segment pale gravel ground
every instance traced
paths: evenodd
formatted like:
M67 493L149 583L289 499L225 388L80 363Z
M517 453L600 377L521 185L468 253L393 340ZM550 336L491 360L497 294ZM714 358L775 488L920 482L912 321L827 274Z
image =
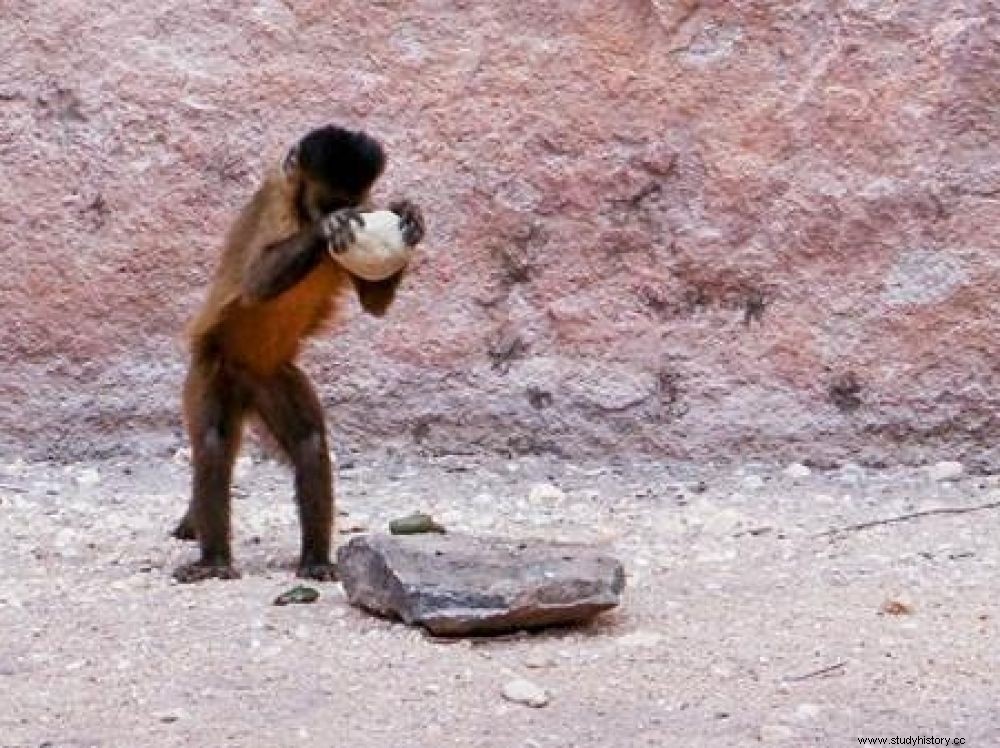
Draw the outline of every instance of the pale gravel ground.
M285 468L267 461L243 465L234 510L239 581L178 587L169 580L172 567L195 554L192 547L165 537L186 503L188 467L182 460L130 465L118 462L70 465L0 463L0 747L158 746L557 747L857 745L857 736L917 735L966 738L968 747L1000 745L1000 510L937 516L830 538L814 536L825 529L925 508L966 506L1000 500L1000 483L994 475L937 483L917 468L875 472L852 467L793 480L778 466L577 465L545 461L386 460L340 469L340 527L384 528L388 519L422 508L455 529L601 543L624 560L630 578L623 606L587 629L445 644L347 607L337 584L318 585L322 598L312 606L273 607L272 598L291 586L298 534ZM551 704L537 710L503 701L501 687L523 676L551 692ZM879 614L886 599L899 599L913 607L911 615ZM538 492L529 500L532 486L548 481L565 492ZM826 676L798 677L843 663Z

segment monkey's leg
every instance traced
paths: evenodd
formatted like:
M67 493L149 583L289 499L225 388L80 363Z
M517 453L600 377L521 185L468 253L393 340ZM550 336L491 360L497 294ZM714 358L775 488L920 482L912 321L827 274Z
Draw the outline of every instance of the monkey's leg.
M194 582L209 578L233 579L239 576L232 566L230 542L230 487L233 464L239 446L243 415L245 407L239 385L215 362L194 361L185 386L184 403L192 449L193 467L192 499L189 508L175 532L192 531L200 543L201 558L196 562L175 569L174 576L179 582Z
M336 580L336 571L330 557L334 502L331 466L321 403L304 373L289 363L269 378L255 381L253 392L253 405L260 417L291 460L294 469L296 498L299 512L301 535L301 554L298 572L299 576L325 581Z

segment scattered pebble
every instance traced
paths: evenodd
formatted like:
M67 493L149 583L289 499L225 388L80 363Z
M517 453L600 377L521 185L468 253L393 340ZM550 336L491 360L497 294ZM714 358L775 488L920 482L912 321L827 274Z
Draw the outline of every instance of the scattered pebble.
M801 463L792 463L785 468L784 473L785 476L793 479L803 479L809 477L812 472L809 467Z
M528 498L531 503L540 503L559 502L565 500L566 496L565 492L557 486L550 483L540 483L534 485L530 488Z
M71 528L63 528L56 533L53 544L57 547L63 549L67 549L77 545L81 542L81 537L78 532Z
M548 692L543 688L525 679L516 679L506 683L502 689L502 695L506 700L535 708L541 708L547 706L550 700Z
M842 465L837 473L837 477L840 482L845 483L858 485L864 482L868 476L866 469L862 466L852 462L849 462Z
M524 665L528 668L533 669L543 669L553 667L555 664L555 660L551 657L542 653L532 653L527 656L524 661Z
M743 514L733 509L725 508L718 511L709 511L704 514L702 518L704 531L710 534L721 535L729 534L741 526L743 519Z
M18 458L13 461L0 466L0 476L9 477L17 477L22 475L25 473L27 465L23 459Z
M767 744L781 743L789 740L795 737L795 731L787 726L781 725L765 725L760 728L759 735L760 742Z
M436 533L442 534L446 532L445 527L435 521L431 515L419 512L415 512L407 516L390 521L389 526L390 533L394 535L408 535L413 534Z
M755 475L749 475L744 478L742 482L744 487L748 489L761 489L764 485L764 480L761 476Z
M803 723L813 723L820 717L823 711L822 707L816 704L808 703L803 703L798 705L795 709L794 715L796 720Z
M89 467L81 470L74 476L75 482L80 486L93 486L98 485L101 481L101 476L99 470L95 468Z
M617 638L617 643L621 646L629 648L638 648L655 647L662 643L663 639L662 635L658 633L650 631L636 631Z
M965 471L964 466L961 462L953 461L940 461L928 467L928 474L931 479L935 481L951 481L956 480L962 477Z
M153 714L154 718L159 722L166 724L174 723L186 718L188 715L186 711L182 709L173 709L156 712Z
M299 585L277 596L272 604L279 606L284 606L290 604L307 604L315 602L320 596L318 591L313 588Z
M882 614L894 616L911 615L914 611L913 606L897 599L887 599L882 604L879 609Z

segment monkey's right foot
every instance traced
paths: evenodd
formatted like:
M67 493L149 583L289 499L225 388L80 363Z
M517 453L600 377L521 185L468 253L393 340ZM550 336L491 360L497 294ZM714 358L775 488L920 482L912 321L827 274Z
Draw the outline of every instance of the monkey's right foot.
M321 234L327 242L329 251L335 253L341 253L348 249L356 240L354 229L351 224L356 223L359 228L363 228L364 222L358 210L351 208L343 208L328 215L321 220L319 228Z
M173 574L174 579L183 584L199 582L208 579L217 579L229 580L241 578L239 573L231 564L223 564L205 563L200 561L178 567Z
M312 580L331 582L338 581L337 568L335 564L327 562L322 563L301 563L297 571L297 576L301 578L314 579Z

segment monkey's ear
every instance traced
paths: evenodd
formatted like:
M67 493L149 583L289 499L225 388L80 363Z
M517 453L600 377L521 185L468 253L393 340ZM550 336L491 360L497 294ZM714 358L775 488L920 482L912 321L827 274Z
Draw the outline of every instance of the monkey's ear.
M299 167L299 146L296 144L290 148L286 154L282 163L282 171L286 178L292 178L298 175Z

